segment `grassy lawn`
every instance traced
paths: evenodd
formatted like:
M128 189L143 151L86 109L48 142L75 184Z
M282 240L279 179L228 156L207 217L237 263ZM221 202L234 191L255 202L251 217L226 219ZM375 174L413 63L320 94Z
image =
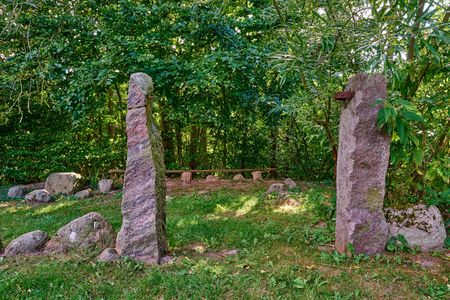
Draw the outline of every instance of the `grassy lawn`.
M157 267L151 267L126 259L110 264L95 262L96 253L75 254L59 257L28 257L0 258L0 299L55 299L59 298L84 299L306 299L449 299L449 264L442 254L398 253L369 258L362 256L347 258L333 253L334 227L333 211L335 195L332 188L324 186L314 186L295 193L293 197L300 205L279 204L273 197L264 197L263 190L249 191L223 189L203 195L193 192L186 195L173 196L168 203L167 221L170 252L176 258L173 263ZM83 201L63 198L51 205L31 208L18 202L0 202L0 235L4 244L24 233L38 229L54 234L56 230L75 218L92 211L99 212L112 224L116 231L121 227L120 205L121 193L113 196L101 196ZM212 259L204 254L217 251L239 249L239 254L221 259ZM430 261L435 265L430 268L420 264L424 260Z

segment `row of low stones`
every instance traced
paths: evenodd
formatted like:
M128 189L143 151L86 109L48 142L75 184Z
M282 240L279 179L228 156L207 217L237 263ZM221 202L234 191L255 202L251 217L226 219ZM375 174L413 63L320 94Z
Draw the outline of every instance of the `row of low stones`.
M193 176L192 172L183 172L181 176L181 181L185 183L188 183L192 181L193 177ZM205 182L213 183L214 182L218 182L220 181L220 177L212 175L208 175L205 180ZM262 172L260 171L256 171L252 172L252 179L256 181L257 180L262 180ZM238 174L234 176L232 180L235 181L245 181L245 177L241 174Z
M50 254L57 253L66 253L70 251L82 251L88 249L104 249L108 247L112 247L115 243L115 234L110 224L99 214L94 211L72 221L59 229L54 237L50 239L48 234L44 231L38 230L27 233L15 239L9 243L4 250L3 256L28 255L33 255L46 253ZM0 248L0 254L3 252Z
M424 205L415 205L415 206L402 210L391 208L387 208L383 209L388 228L388 239L399 235L403 235L411 248L416 247L425 252L442 249L445 243L446 235L446 231L442 216L438 208L433 205L428 207ZM279 197L286 197L289 193L287 188L295 188L296 184L292 179L288 178L282 183L272 183L264 194L275 194Z
M8 191L8 197L13 198L21 198L25 197L26 202L31 204L36 203L49 203L54 201L53 195L60 194L71 195L75 193L74 197L81 199L92 197L92 189L86 189L79 191L82 181L82 175L72 172L63 172L61 173L53 173L48 176L44 186L38 184L26 186L26 185L13 186ZM113 187L113 181L109 179L103 179L99 181L99 192L106 193L111 191Z

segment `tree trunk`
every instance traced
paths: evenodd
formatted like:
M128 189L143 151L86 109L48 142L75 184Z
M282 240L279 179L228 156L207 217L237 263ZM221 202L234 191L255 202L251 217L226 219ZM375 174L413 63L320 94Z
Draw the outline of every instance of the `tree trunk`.
M182 153L183 153L182 149L183 145L182 138L182 129L180 124L177 124L175 129L176 131L175 135L176 135L177 153L177 159L178 163L180 166L184 166L183 156Z

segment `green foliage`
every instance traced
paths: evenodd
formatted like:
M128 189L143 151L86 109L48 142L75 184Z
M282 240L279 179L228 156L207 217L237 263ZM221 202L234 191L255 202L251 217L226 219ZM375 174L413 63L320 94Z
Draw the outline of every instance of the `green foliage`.
M392 236L389 240L386 246L386 249L391 252L410 252L411 250L406 239L403 235L400 234L396 236Z
M126 156L125 118L127 82L131 72L144 71L153 77L155 85L152 107L163 138L166 165L168 169L213 168L276 167L279 175L309 180L330 180L334 179L338 143L337 134L340 104L333 100L334 93L344 88L349 78L359 72L376 72L384 74L388 81L388 98L379 114L378 124L392 135L391 162L388 174L387 199L393 204L424 201L430 192L442 193L450 183L449 128L449 91L448 10L436 1L396 1L378 0L356 1L241 1L135 1L70 1L4 2L0 23L0 132L3 143L0 148L0 183L40 181L50 172L65 170L79 171L93 182L113 168L124 168Z

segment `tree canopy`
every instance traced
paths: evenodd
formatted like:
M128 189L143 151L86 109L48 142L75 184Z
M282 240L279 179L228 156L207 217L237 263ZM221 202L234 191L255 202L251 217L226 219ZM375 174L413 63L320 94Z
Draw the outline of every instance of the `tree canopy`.
M0 181L7 183L40 180L53 171L70 169L80 172L94 180L111 169L124 167L126 152L125 120L127 83L130 73L139 71L149 74L155 82L154 110L163 139L166 165L169 169L201 168L276 167L279 173L306 180L333 180L337 151L337 129L340 105L332 99L335 92L342 90L350 77L359 72L383 73L389 81L388 98L379 115L379 126L392 135L391 164L388 177L391 201L426 199L442 203L449 199L450 158L449 153L450 110L449 105L449 1L401 0L337 1L272 0L206 1L70 0L19 1L6 0L0 8L0 70L0 131L2 138L0 149Z

